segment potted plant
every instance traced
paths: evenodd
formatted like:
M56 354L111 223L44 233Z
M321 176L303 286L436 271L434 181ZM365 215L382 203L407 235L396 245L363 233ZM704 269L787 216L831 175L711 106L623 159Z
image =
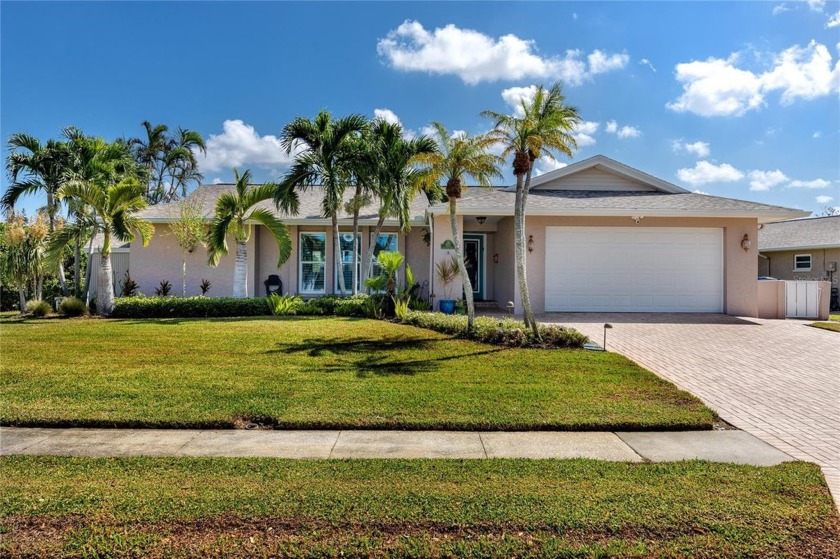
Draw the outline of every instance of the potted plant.
M443 286L445 298L439 301L439 308L442 313L447 314L454 314L456 306L456 301L450 298L450 287L452 283L458 277L458 268L454 258L450 259L441 261L436 264L436 274L437 278Z

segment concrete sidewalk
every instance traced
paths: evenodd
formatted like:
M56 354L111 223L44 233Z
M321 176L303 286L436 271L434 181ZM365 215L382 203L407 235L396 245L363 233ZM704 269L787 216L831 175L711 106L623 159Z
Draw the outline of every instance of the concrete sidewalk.
M0 432L0 454L54 455L95 457L154 456L270 457L300 459L385 458L589 458L613 461L658 462L697 459L764 466L775 465L793 458L744 431L634 432L497 432L332 430L287 431L269 430L194 430L43 428L1 427Z

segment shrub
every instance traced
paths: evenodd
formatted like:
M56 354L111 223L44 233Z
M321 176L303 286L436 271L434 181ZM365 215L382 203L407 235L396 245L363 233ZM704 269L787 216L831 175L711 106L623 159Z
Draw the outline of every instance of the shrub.
M201 291L201 296L205 296L210 289L212 284L211 284L210 280L206 279L207 278L202 278L202 279L199 286Z
M165 297L169 295L172 287L169 281L164 280L160 282L159 287L155 288L155 295Z
M84 301L75 297L68 297L63 299L59 306L59 311L64 315L70 317L76 317L81 316L87 313L87 306Z
M115 307L111 317L116 318L160 318L181 317L185 318L202 317L222 317L261 316L270 315L271 311L266 298L212 298L199 296L182 298L158 296L148 297L119 298L115 302Z
M132 297L138 295L139 284L130 277L128 269L126 272L124 278L120 283L120 297Z
M541 341L536 340L521 322L510 319L501 320L488 317L478 317L475 321L475 328L471 333L467 329L467 316L421 312L409 310L400 322L489 344L518 347L575 348L581 348L589 339L576 330L565 327L540 325Z
M394 309L395 315L398 319L402 320L406 318L408 314L409 310L409 300L404 300L394 299Z
M274 293L268 298L269 306L273 314L278 316L293 315L297 314L300 309L304 306L304 301L300 296L290 295L281 295Z
M48 302L41 300L31 300L26 303L26 312L36 317L42 317L47 315L52 312L52 308Z

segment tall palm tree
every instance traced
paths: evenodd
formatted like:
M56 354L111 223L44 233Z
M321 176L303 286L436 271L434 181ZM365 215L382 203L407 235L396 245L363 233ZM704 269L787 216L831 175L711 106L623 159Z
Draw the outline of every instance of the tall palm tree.
M206 152L206 145L201 135L194 131L180 128L174 133L170 133L168 126L162 124L154 125L145 120L142 124L145 132L145 138L133 138L127 141L138 164L143 168L148 187L146 198L151 204L174 201L186 195L190 182L198 182L204 177L199 173L195 151Z
M90 207L95 217L95 223L92 234L102 231L103 239L97 273L97 313L103 316L110 315L114 307L114 291L111 258L111 242L112 236L123 242L131 242L139 235L143 246L147 246L154 230L151 224L134 215L148 205L144 197L147 188L137 180L137 168L125 143L117 142L109 143L100 138L80 140L84 145L79 154L79 159L68 179L60 189L58 195L61 200L74 199ZM73 231L71 227L64 227L51 235L48 244L48 260L53 261L59 258L64 248L77 237L78 231Z
M68 162L68 155L65 143L51 139L43 145L37 137L23 133L16 133L11 136L8 142L8 146L11 152L6 160L6 170L12 183L7 189L0 202L5 209L11 210L21 196L43 192L46 196L46 207L50 233L55 230L56 217L60 213L61 207L57 194L61 186ZM67 296L67 289L63 263L58 261L58 277L63 294Z
M409 139L405 138L402 126L398 123L390 123L378 118L372 123L368 145L367 156L364 160L366 170L371 176L370 181L372 194L379 200L378 218L368 249L368 261L362 280L367 280L371 275L374 263L373 254L376 242L387 217L398 217L401 231L406 232L410 225L409 206L422 187L423 169L416 164L418 156L432 154L438 149L435 141L425 136Z
M256 222L265 226L271 232L278 244L279 255L278 268L287 260L291 252L291 240L286 225L276 218L272 212L266 209L255 207L259 203L273 198L277 187L273 182L255 186L248 185L252 174L247 169L242 175L234 168L235 186L233 191L223 193L217 201L214 214L207 237L208 263L213 266L218 265L220 258L228 253L227 235L232 235L236 244L233 291L233 297L242 298L247 297L247 244L252 232L252 222Z
M465 266L457 224L457 202L466 187L464 183L467 177L472 177L478 186L489 187L494 177L501 177L499 166L503 163L503 159L489 152L489 148L494 144L493 139L485 135L471 137L464 135L451 135L441 123L433 121L432 125L438 142L438 150L433 153L419 155L416 160L428 166L428 173L423 180L434 183L445 182L446 192L449 204L450 221L452 237L455 249L455 258L463 284L468 314L468 328L472 329L474 325L475 313L472 291L472 285Z
M539 84L532 99L522 99L521 106L522 117L485 110L482 115L494 119L494 128L489 134L492 141L503 146L503 157L513 156L513 172L516 178L516 192L514 214L515 256L517 276L526 327L530 327L535 336L539 338L539 329L531 307L526 272L525 211L532 175L534 162L541 157L547 157L552 160L556 159L555 152L571 157L577 147L573 132L580 119L577 109L566 104L561 83L557 82L548 90Z
M339 291L343 296L346 291L342 264L338 222L338 217L344 206L344 194L349 183L352 179L359 154L357 150L358 145L354 140L365 128L367 120L361 115L352 115L334 120L327 110L323 110L312 121L301 116L284 126L280 136L281 144L288 154L300 149L289 171L278 185L273 198L277 207L290 215L297 215L299 211L299 192L313 188L320 184L323 192L322 215L331 219L334 244L334 263L339 282ZM354 237L354 247L358 241Z

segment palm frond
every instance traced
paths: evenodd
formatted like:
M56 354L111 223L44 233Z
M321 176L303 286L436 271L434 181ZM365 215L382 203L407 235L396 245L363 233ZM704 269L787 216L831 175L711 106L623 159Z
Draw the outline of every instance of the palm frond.
M277 242L279 250L279 257L277 266L279 267L287 261L291 254L292 247L291 244L291 238L289 234L287 226L273 215L270 211L262 208L257 208L252 211L248 217L249 220L257 221L266 227L272 234Z

